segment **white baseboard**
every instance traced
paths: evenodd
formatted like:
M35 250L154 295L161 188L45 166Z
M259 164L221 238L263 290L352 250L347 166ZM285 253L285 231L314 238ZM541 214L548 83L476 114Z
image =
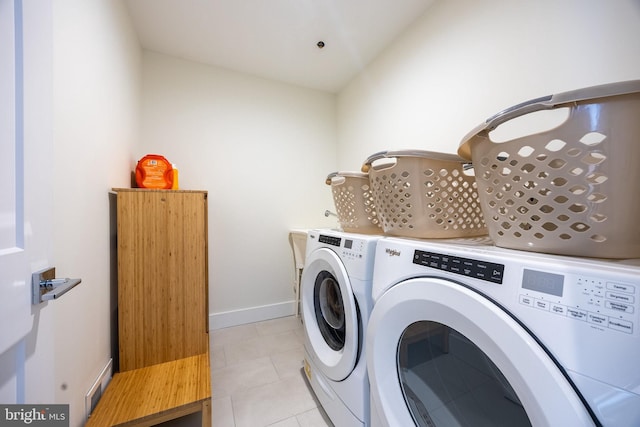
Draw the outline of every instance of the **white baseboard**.
M209 329L213 330L273 319L295 315L295 301L289 301L281 303L231 311L209 314Z

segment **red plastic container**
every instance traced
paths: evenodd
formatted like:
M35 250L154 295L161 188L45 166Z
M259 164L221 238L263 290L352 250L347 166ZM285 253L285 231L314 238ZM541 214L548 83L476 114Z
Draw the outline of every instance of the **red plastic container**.
M174 174L172 164L163 156L155 154L148 154L139 160L136 167L136 183L139 188L162 189L173 189Z

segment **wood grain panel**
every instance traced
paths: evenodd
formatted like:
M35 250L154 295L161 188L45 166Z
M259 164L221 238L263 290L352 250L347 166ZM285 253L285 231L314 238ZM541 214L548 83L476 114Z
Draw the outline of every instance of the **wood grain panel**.
M207 193L194 191L142 190L127 190L117 189L118 259L118 305L120 370L125 371L208 352L208 279L207 256Z

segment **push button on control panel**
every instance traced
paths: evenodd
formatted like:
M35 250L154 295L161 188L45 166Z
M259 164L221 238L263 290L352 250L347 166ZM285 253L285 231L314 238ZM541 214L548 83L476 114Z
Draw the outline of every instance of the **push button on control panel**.
M635 294L635 286L627 284L612 282L607 282L606 287L607 285L607 289L614 291L619 292L630 294Z
M625 303L633 304L635 299L633 295L626 295L614 292L606 292L606 299L608 300L620 302Z
M628 313L633 313L635 308L631 305L616 302L612 301L605 301L605 307L612 310L617 311Z

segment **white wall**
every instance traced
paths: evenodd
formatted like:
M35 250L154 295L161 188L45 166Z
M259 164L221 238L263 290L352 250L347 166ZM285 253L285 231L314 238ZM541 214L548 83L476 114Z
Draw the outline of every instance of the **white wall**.
M338 95L339 165L341 169L356 169L367 156L379 150L411 148L455 153L460 141L467 133L488 117L508 107L533 98L593 85L640 78L640 2L636 0L603 1L599 0L484 0L438 0L425 14Z
M70 403L71 427L84 423L84 395L107 362L111 354L111 318L112 314L110 242L109 191L112 187L128 187L132 147L138 136L140 81L140 48L126 9L121 1L103 0L55 0L53 4L53 71L54 153L51 178L55 185L55 203L51 212L55 224L53 238L55 265L59 277L81 277L82 283L58 300L48 304L48 309L54 311L54 347L38 349L55 361L54 384L38 384L54 389L56 403Z
M141 141L134 151L137 160L148 153L161 154L180 168L180 188L209 191L209 272L211 327L218 328L234 324L293 314L293 260L287 237L290 227L335 226L335 222L323 216L325 209L334 209L330 190L324 183L327 174L336 169L335 96L327 93L291 86L145 51L143 55Z

